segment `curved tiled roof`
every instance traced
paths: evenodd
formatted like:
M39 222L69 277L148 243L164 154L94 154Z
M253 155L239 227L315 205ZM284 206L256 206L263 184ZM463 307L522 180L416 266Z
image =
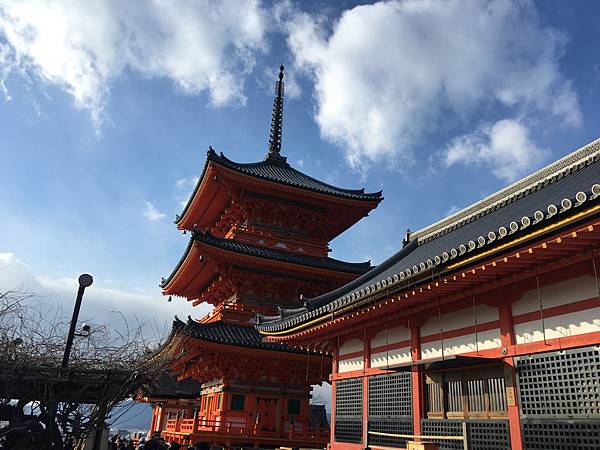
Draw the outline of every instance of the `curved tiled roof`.
M291 252L281 251L265 247L239 242L233 239L220 238L215 236L208 232L204 233L197 231L193 231L193 239L222 249L257 257L325 269L329 270L359 274L365 273L372 268L370 261L355 263L347 262L328 257L322 258Z
M211 154L209 149L209 158L216 162L236 171L259 178L321 193L358 200L381 201L381 191L372 193L365 193L364 189L354 190L340 188L326 183L309 176L291 167L283 157L275 158L268 154L264 161L252 163L238 163L230 160L222 154L218 155L214 152Z
M295 348L283 343L263 342L262 337L253 325L244 325L227 323L220 321L205 323L200 323L189 318L187 323L176 318L173 324L172 334L177 333L196 339L210 342L230 345L251 348L292 353L300 353L306 355L308 351ZM320 352L310 351L314 355L320 355Z
M263 161L252 163L241 163L235 162L226 157L223 153L217 154L212 147L209 147L206 162L203 171L191 196L182 213L176 217L176 223L184 216L201 183L210 161L240 173L264 180L337 197L355 200L380 202L383 198L381 191L370 193L365 193L364 189L355 190L340 188L326 183L309 176L291 167L285 157L268 154Z
M359 274L363 274L369 271L372 267L370 261L355 263L347 262L328 257L322 258L290 252L281 251L260 246L239 242L233 239L220 238L215 236L208 232L204 233L194 230L192 236L185 252L173 271L168 278L162 280L160 287L165 287L175 274L176 274L192 247L194 241L200 242L229 251L256 257L267 259L340 272Z
M457 220L437 222L442 226L428 227L411 239L408 245L379 266L350 283L334 291L307 301L306 308L293 314L285 314L278 317L258 317L258 328L264 332L284 330L314 317L337 310L348 305L365 299L386 289L396 289L399 283L412 279L428 271L442 271L447 267L487 249L490 244L509 240L528 233L564 217L575 209L598 203L600 192L600 139L524 179L529 183L516 182L513 189L499 191L506 193L504 197L493 194L494 201L477 208L470 207L452 216Z

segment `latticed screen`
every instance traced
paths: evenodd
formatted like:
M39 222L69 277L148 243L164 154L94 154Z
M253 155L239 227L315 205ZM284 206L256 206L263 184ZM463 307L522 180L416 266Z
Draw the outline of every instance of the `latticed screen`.
M468 418L472 419L483 418L502 418L507 416L506 386L503 367L497 365L490 367L459 371L441 371L427 373L426 378L427 412L427 418L450 418L457 419Z
M384 418L412 417L412 390L411 373L406 372L374 376L368 379L369 389L369 418L379 417Z
M449 381L446 383L447 401L447 410L449 413L456 412L462 412L463 410L462 388L462 384L460 380L456 381Z
M506 386L504 377L497 377L495 378L488 378L487 380L489 397L490 407L490 411L507 411Z
M341 442L360 443L362 440L362 406L363 384L362 378L345 379L335 382L335 421L334 436L336 442Z
M530 450L547 450L551 449L570 450L596 450L600 449L600 423L589 423L582 421L529 421L523 424L523 430L524 448Z
M522 416L528 418L562 418L566 419L600 417L600 353L597 346L585 348L539 354L516 358L516 363Z
M528 450L556 449L563 450L585 450L600 449L600 352L598 346L554 352L550 352L515 358L523 432L524 448Z
M424 435L448 436L463 436L463 421L468 424L467 432L470 440L470 450L510 450L510 438L508 420L451 420L429 419L421 419L422 431ZM437 441L440 445L439 450L463 450L464 446L463 441L457 440L450 440L446 441Z
M374 376L368 379L369 389L368 419L369 435L368 443L374 445L381 445L405 447L406 438L374 434L379 432L388 434L413 435L412 408L412 388L411 373L398 373Z

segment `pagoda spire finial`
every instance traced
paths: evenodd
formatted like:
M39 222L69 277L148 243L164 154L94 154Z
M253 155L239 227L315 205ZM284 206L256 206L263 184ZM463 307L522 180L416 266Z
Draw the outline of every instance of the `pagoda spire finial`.
M279 75L275 87L275 95L270 132L269 139L269 147L266 159L274 160L278 161L285 162L285 158L280 155L282 143L283 108L284 84L283 80L284 76L284 66L281 64Z

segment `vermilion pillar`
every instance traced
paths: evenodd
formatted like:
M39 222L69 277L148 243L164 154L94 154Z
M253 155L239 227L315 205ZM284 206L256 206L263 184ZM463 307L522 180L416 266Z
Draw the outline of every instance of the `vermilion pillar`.
M335 442L335 417L336 389L336 382L332 380L331 412L330 435L330 445ZM339 350L339 337L334 344L333 347L334 348L332 362L332 369L331 376L335 376L338 372Z
M155 431L162 431L163 425L164 416L163 411L163 406L160 402L158 405L157 420L157 426Z
M158 407L156 404L153 406L152 413L152 417L150 429L150 432L152 432L156 430L157 416Z
M512 357L504 358L505 366L507 387L506 388L508 411L511 445L511 450L523 450L520 414L516 397L516 373L514 365L514 360ZM506 303L499 306L499 316L502 348L510 349L515 343L512 315L510 303Z
M368 395L369 385L368 376L365 375L370 366L371 358L371 350L370 345L371 335L364 328L363 337L363 385L362 408L363 435L362 440L365 446L368 444L368 405L369 399Z
M424 407L424 380L417 366L413 366L411 375L412 379L413 426L413 434L417 435L421 435L421 419L424 415L423 405ZM410 328L411 353L412 361L417 361L421 359L420 331L420 327L415 326Z

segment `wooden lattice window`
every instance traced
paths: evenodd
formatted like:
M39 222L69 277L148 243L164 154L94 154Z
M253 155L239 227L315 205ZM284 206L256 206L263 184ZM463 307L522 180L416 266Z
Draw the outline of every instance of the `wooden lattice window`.
M498 418L506 417L507 413L506 385L504 372L501 366L491 368L481 369L472 369L460 371L442 371L426 373L426 382L427 414L428 418Z
M231 399L231 410L234 411L243 411L245 407L245 396L241 394L232 394Z
M291 415L296 415L300 414L300 405L301 403L299 399L288 399L288 414Z

